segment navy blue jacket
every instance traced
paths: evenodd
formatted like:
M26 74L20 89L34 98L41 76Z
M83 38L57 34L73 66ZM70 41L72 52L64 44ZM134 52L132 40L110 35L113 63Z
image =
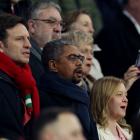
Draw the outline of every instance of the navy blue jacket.
M98 140L98 138L96 126L92 119L89 108L89 104L90 102L89 97L86 91L85 91L81 88L71 82L72 81L65 80L57 75L57 73L47 71L46 74L43 75L40 81L40 91L41 107L42 109L46 108L55 107L65 107L72 108L78 116L80 120L84 130L84 133L88 140Z

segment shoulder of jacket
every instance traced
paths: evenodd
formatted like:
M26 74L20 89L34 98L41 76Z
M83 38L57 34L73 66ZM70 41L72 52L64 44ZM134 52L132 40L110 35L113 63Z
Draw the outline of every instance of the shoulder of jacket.
M0 80L2 80L6 82L15 86L15 84L13 80L5 73L2 71L0 71Z

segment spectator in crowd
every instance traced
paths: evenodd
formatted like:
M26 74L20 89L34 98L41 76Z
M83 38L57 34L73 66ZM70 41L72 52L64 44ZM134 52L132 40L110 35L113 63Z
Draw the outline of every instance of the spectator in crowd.
M99 61L100 61L104 75L113 75L119 77L123 77L124 73L129 66L134 65L137 57L138 51L140 48L140 13L140 0L128 0L128 1L124 6L123 10L116 16L116 20L110 25L104 27L95 39L95 42L101 47L102 51L98 53L97 51L95 55ZM140 93L139 95L140 90L139 86L140 84L140 80L137 80L133 85L131 89L128 92L128 98L129 102L126 117L129 123L133 123L134 120L140 106Z
M0 13L2 12L11 13L9 14L14 14L23 18L27 21L29 19L30 15L30 11L32 3L32 1L30 0L1 0L0 5Z
M127 94L127 90L126 90L124 81L115 77L110 76L99 79L95 82L93 88L91 96L91 111L92 109L94 119L97 124L98 136L99 134L99 140L116 140L116 139L120 140L124 139L125 140L132 140L132 131L129 125L125 123L124 117L126 113L127 103L128 105Z
M68 14L64 20L65 24L64 28L64 32L76 30L80 30L91 34L93 37L94 33L94 29L92 20L88 12L83 10L77 10L79 11L74 11ZM93 62L91 63L93 63L91 68L90 75L91 75L96 79L103 77L103 76L100 65L98 61L94 56L93 54L93 60L92 58ZM94 51L99 51L100 49L97 45L94 47Z
M24 135L28 137L28 134L24 133L29 127L30 125L31 120L39 115L39 109L40 111L39 102L39 98L35 80L32 76L31 71L28 64L30 55L30 51L31 45L29 41L29 34L26 27L27 27L23 19L19 17L13 15L5 14L1 14L0 17L0 60L1 58L0 65L0 120L0 136L3 137L7 138L11 140L19 140L19 138L24 137Z
M92 20L89 13L87 11L83 10L77 10L79 11L75 10L77 11L73 11L69 13L68 14L64 19L65 24L64 28L64 32L70 31L73 30L77 30L77 29L90 33L92 35L94 35L94 31L96 31L94 29Z
M87 87L86 88L90 94L90 92L92 87L95 80L94 77L93 77L90 75L89 74L92 64L93 54L93 39L92 35L83 31L74 30L76 31L72 31L65 33L66 34L62 35L62 38L66 39L72 42L77 46L81 53L85 56L85 60L83 66L83 79L79 84L79 86L83 87Z
M91 34L81 31L76 30L74 30L76 31L71 31L66 33L62 35L62 38L66 39L74 43L85 57L85 60L83 66L83 78L85 82L87 86L88 91L89 89L89 94L91 90L94 82L95 82L95 79L90 75L89 74L92 64L93 55L92 57L92 55L94 46L93 43L93 36L92 38ZM126 89L129 90L133 84L138 78L138 76L137 76L140 72L137 67L136 68L133 64L132 66L130 66L126 72L125 71L124 77ZM84 85L82 84L86 85L82 82L83 80L80 80L82 81L78 84L82 86Z
M45 72L41 63L41 53L44 46L47 42L61 37L62 21L61 15L60 14L61 10L59 6L55 3L50 1L46 1L42 0L44 1L38 1L33 7L31 14L31 18L28 22L30 35L31 35L31 44L32 44L30 61L29 63L31 67L33 75L38 83L39 81L40 76Z
M66 22L65 26L64 27L64 32L71 31L80 30L92 34L90 35L94 35L94 30L92 21L90 16L87 12L83 10L78 10L80 11L75 11L69 14L64 21ZM129 65L125 70L123 74L124 74L124 79L126 82L126 86L127 90L130 89L130 88L133 84L138 78L137 75L140 71L136 67ZM89 74L90 78L92 76L96 79L103 77L100 66L98 62L94 56L93 57L93 64L95 64L91 66L90 75ZM118 1L114 0L114 2L116 1L120 6L126 3L126 1ZM96 52L95 50L98 50L97 46L95 43L94 46L94 52L95 54L99 52L100 54L100 51L98 51ZM112 75L112 73L108 74L111 75ZM127 68L127 72L126 70ZM113 4L113 1L112 2Z
M97 129L96 131L96 126L91 117L90 109L89 108L90 100L87 91L76 85L77 84L82 80L83 76L82 65L84 61L84 57L73 43L64 39L58 39L60 40L55 40L50 42L46 44L43 50L42 57L42 62L45 70L45 74L42 77L40 81L40 90L41 108L60 107L69 107L73 109L78 116L80 120L83 127L84 133L87 139L90 140L98 140Z
M69 109L59 108L52 108L50 109L44 110L36 121L35 123L34 130L34 140L85 140L84 136L83 135L82 127L79 120L75 114L71 111Z

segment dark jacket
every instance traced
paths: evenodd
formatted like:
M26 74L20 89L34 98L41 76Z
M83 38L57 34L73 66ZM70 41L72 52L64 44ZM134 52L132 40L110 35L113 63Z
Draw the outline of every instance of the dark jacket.
M134 123L135 121L134 125L133 132L133 140L139 140L140 138L140 113L135 120Z
M44 108L57 107L57 106L61 107L65 107L72 108L78 116L80 120L84 130L84 133L88 140L98 140L97 132L95 123L93 121L90 113L89 106L90 100L89 102L89 97L86 91L72 83L71 81L65 80L57 75L57 73L47 71L47 73L43 75L40 81L40 92L41 106L42 110Z
M95 40L95 41L99 46L99 47L103 50L99 52L95 52L95 56L99 61L101 65L102 69L104 75L114 75L122 78L124 73L133 63L134 65L137 57L138 51L140 48L140 36L136 30L135 26L134 25L124 14L120 13L117 17L112 23L111 25L108 25L108 27L102 29L100 33L97 36Z
M18 140L19 137L23 137L24 135L24 129L22 121L23 117L23 105L21 99L19 95L19 91L16 87L16 86L12 80L4 73L0 71L0 137L4 137L9 139L12 140Z
M8 138L10 140L32 140L29 138L31 138L33 122L34 121L33 118L25 125L23 123L24 110L25 106L23 103L23 100L22 100L20 95L21 93L19 89L18 90L14 82L8 75L1 71L0 72L0 137Z
M44 72L44 70L41 60L41 53L42 53L40 48L38 46L36 42L32 39L31 40L31 45L32 45L30 57L29 64L30 65L33 76L35 79L37 83L37 86L39 84L39 80L41 76Z
M15 15L22 17L26 20L28 20L30 18L30 14L32 3L32 1L30 0L23 0L21 1L16 4L15 4L14 8L15 12ZM0 12L12 13L11 6L11 0L0 0Z
M124 74L129 67L135 63L137 57L138 51L140 48L140 36L137 31L134 25L130 20L129 18L124 15L125 14L120 13L116 19L114 20L112 24L102 30L96 38L95 41L99 46L102 50L99 54L95 52L95 56L100 62L104 75L113 75L122 78ZM132 87L128 92L128 101L129 101L126 118L129 123L133 123L134 120L140 106L140 79L136 81Z
M103 26L105 26L109 24L113 19L114 21L114 19L117 14L121 9L123 5L125 0L95 0L96 3L100 11L103 23Z

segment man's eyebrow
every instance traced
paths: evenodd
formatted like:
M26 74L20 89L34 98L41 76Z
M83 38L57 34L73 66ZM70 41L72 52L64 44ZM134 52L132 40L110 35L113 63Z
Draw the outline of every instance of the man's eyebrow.
M17 38L21 38L28 37L26 38L30 39L30 36L18 35L12 37Z
M49 19L57 19L55 17L51 16L50 15Z
M57 18L51 16L49 17L48 18L48 19L57 21ZM62 21L62 20L63 19L59 20Z
M74 56L78 56L79 54L72 53L70 54L69 55L69 56L74 55Z

